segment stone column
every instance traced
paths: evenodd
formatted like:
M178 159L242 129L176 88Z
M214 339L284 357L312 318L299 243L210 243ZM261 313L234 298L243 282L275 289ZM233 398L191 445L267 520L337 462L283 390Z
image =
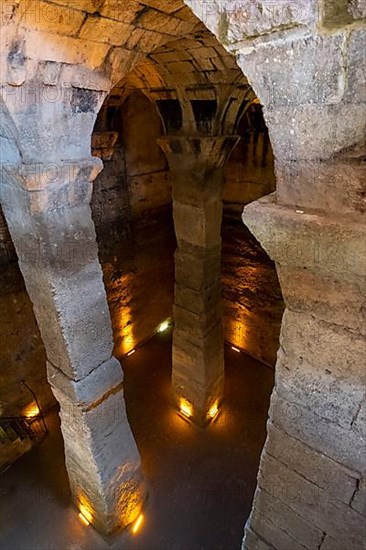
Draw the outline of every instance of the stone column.
M276 263L286 307L282 325L276 372L276 383L272 397L268 426L268 437L263 451L252 513L247 523L243 549L276 548L336 550L342 548L356 550L362 547L364 540L366 454L365 406L366 402L364 281L365 277L366 233L363 217L355 214L352 219L278 204L274 194L244 208L243 220Z
M73 500L76 505L96 528L107 533L134 520L141 510L144 495L139 454L127 420L123 395L123 375L119 362L112 356L113 344L110 318L98 255L94 225L91 218L90 203L93 181L102 168L102 161L93 157L47 164L42 163L10 164L2 166L1 202L18 256L20 267L32 302L47 354L48 378L55 396L60 405L61 426L65 447L65 456Z
M237 137L226 137L172 137L161 139L159 142L167 157L170 166L173 191L173 207L175 228L178 245L175 258L175 291L174 314L175 326L173 340L173 363L172 382L176 405L182 409L182 405L194 423L203 426L210 419L209 410L222 401L224 372L221 300L221 232L222 208L223 166L237 140Z

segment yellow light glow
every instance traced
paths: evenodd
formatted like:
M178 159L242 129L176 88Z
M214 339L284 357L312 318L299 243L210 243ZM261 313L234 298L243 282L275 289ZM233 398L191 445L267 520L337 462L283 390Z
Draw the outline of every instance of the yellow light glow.
M90 523L84 515L80 512L79 515L80 520L81 520L83 524L84 522L84 525L89 526L90 524Z
M236 348L238 347L232 346L231 345L231 349L236 352L239 353L240 353L240 349Z
M27 407L24 414L27 418L32 418L38 416L40 413L40 411L37 405L33 403Z
M139 530L142 524L144 518L143 514L140 514L140 515L134 524L132 530L133 534L136 534Z
M218 413L219 411L218 403L216 402L210 409L208 413L209 417L212 419L214 419Z
M169 328L170 324L168 320L167 320L163 322L158 326L158 332L161 333L165 331Z
M92 522L92 515L91 513L86 506L85 506L81 504L79 506L80 513L79 511L79 517L82 522L87 526L91 524Z
M192 416L193 412L193 408L191 404L185 399L182 398L180 401L180 412L185 416L188 418L189 418Z
M133 355L136 351L136 349L132 350L126 355L129 356Z

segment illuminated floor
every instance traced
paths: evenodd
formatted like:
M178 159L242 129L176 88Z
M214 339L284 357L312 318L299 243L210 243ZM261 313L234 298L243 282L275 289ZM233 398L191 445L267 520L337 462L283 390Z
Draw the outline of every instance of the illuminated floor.
M149 498L146 505L144 522L139 533L135 535L127 533L108 542L104 540L90 527L85 527L78 518L76 510L70 505L60 432L56 414L47 417L50 434L43 443L21 459L0 478L1 493L0 514L0 546L2 550L130 550L217 550L222 549L239 550L245 521L249 513L254 490L260 452L265 438L265 425L273 379L272 370L248 357L230 350L226 351L226 400L220 415L206 431L198 431L174 413L168 404L171 361L171 338L169 334L158 336L124 361L126 402L130 422L138 443L149 488Z

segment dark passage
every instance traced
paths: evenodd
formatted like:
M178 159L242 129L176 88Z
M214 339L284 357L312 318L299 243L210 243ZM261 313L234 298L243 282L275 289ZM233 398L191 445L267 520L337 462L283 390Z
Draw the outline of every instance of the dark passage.
M70 503L58 417L53 413L46 418L51 433L43 442L22 458L1 477L1 497L0 512L1 523L0 546L3 550L88 550L116 549L167 550L199 550L240 549L244 520L248 517L255 488L260 453L265 439L265 426L274 371L243 354L227 349L225 402L220 414L206 431L199 431L184 420L169 406L169 392L171 365L171 334L164 334L155 337L132 356L124 360L125 388L128 415L141 455L149 491L149 498L144 511L144 521L140 531L134 535L129 531L106 542L90 527L85 527L79 520L77 511Z

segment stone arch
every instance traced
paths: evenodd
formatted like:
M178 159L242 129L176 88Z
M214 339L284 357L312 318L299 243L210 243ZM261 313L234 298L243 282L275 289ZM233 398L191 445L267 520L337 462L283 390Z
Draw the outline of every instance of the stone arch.
M282 4L243 1L205 3L200 0L186 0L193 11L235 55L262 103L275 152L278 189L276 197L262 200L246 208L244 219L277 264L287 307L283 325L276 389L272 399L270 431L262 461L258 492L247 532L245 548L253 548L264 541L277 548L296 543L330 546L340 541L356 549L362 537L357 523L363 491L365 470L363 447L365 404L358 367L363 361L361 338L363 324L361 279L364 274L364 234L357 197L362 197L361 154L357 146L364 142L365 125L364 60L361 54L365 38L364 9L361 1L317 1ZM66 0L55 3L38 2L35 10L44 10L38 18L15 2L9 2L4 11L5 33L2 49L5 71L2 75L2 93L18 130L19 144L27 163L57 161L68 157L88 159L90 154L88 142L100 103L117 75L127 71L145 55L168 41L172 35L196 33L198 22L180 1L144 0L145 9L139 10L135 1L121 7L121 3L84 1L76 5ZM329 494L325 472L330 470L342 478L332 514L327 507L320 515L298 500L274 518L271 512L270 488L274 486L275 472L283 486L289 478L303 490L320 490L323 497ZM62 83L66 83L65 101L32 101L24 92L29 85L36 85L36 91L62 91ZM45 139L54 122L65 129L61 148L55 138ZM294 423L287 412L289 403L302 410ZM59 35L54 32L55 17L60 13L64 16ZM342 349L355 349L347 366L342 358ZM83 179L97 169L88 163L82 170ZM318 464L321 475L314 473L303 460ZM288 377L289 363L296 366L297 377ZM281 448L293 449L290 460L281 454ZM316 525L309 543L305 542L309 526ZM51 197L60 205L65 197L56 192ZM46 60L43 46L45 39L49 47ZM285 505L283 493L273 495ZM329 181L336 195L330 200ZM339 172L347 175L347 184L338 176ZM284 521L286 513L297 522ZM345 465L352 472L343 477ZM336 512L340 521L332 521Z

